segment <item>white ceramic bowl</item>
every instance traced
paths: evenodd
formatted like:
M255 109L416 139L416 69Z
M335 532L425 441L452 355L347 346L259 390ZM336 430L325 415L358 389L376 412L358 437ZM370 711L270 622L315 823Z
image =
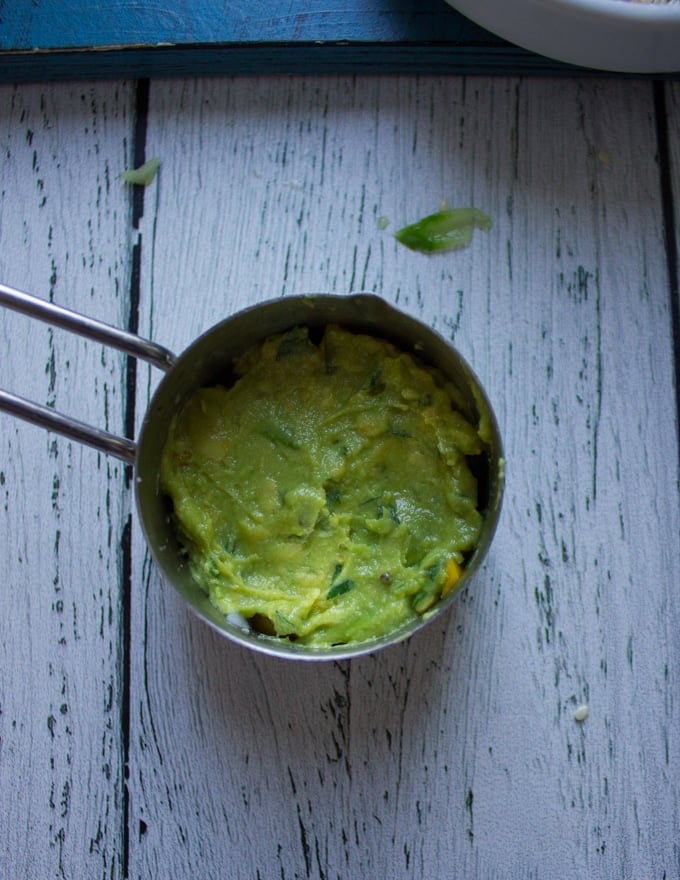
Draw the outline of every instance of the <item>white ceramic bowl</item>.
M671 73L680 71L680 0L664 2L640 2L636 0L446 0L457 10L484 28L512 43L555 60L606 71L637 73Z

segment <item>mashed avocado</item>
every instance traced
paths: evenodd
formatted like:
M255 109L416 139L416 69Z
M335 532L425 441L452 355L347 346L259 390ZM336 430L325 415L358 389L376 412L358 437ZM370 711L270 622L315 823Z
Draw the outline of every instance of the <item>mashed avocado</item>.
M484 447L477 431L454 406L455 392L439 375L385 341L332 326L315 342L304 327L268 339L237 362L233 386L199 389L173 420L162 458L162 487L172 499L178 534L188 554L194 578L222 613L243 615L259 631L314 647L358 642L385 634L428 608L456 585L468 554L476 544L482 520L476 506L477 486L466 459L480 454Z

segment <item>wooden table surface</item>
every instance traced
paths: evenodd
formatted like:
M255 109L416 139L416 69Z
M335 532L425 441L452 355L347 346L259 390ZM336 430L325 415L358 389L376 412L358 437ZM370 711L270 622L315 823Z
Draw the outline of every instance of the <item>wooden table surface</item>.
M8 85L0 86L0 281L147 336L179 352L203 330L247 304L295 293L373 291L436 328L468 358L488 391L504 438L508 481L501 521L486 564L449 614L407 642L352 662L312 664L269 659L227 642L194 617L154 568L139 529L130 476L120 461L0 414L0 877L281 880L411 878L445 880L677 880L680 876L680 532L678 410L680 195L680 84L632 79L312 75ZM118 433L138 427L159 374L111 350L5 310L1 325L1 386ZM398 227L438 208L442 200L487 211L494 225L460 252L428 257L405 250L392 235ZM120 182L121 171L153 155L163 160L157 178L142 192ZM579 723L573 713L584 703L590 715Z

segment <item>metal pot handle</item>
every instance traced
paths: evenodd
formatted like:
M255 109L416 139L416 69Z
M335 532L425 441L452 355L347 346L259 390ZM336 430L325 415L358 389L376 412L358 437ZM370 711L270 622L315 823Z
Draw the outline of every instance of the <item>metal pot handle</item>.
M0 283L0 305L115 348L135 357L144 360L165 371L171 370L176 361L175 356L167 349L141 337L59 306ZM0 410L115 456L129 463L134 463L136 456L136 443L132 440L118 436L63 415L49 407L37 404L0 389Z

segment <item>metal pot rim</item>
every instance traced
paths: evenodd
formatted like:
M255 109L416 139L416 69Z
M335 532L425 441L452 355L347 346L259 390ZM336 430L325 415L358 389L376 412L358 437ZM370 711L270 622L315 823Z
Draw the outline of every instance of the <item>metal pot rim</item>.
M135 494L141 526L157 567L199 617L220 634L241 645L267 655L301 660L342 660L365 655L407 639L446 611L482 564L494 534L500 512L504 482L504 463L501 440L496 419L483 387L462 355L434 329L371 293L288 296L264 301L236 312L205 331L186 348L160 382L144 415L137 444ZM440 368L464 394L477 420L485 419L488 436L488 497L480 541L465 569L460 585L427 613L406 623L383 637L319 650L245 629L242 623L231 621L217 611L191 577L187 560L176 539L170 533L170 513L159 486L160 458L170 420L191 392L211 382L251 345L300 323L319 326L334 322L356 331L381 336Z

